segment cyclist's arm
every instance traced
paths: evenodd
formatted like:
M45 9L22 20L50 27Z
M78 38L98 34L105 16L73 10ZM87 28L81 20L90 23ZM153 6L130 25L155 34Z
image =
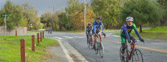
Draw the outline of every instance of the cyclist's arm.
M127 28L125 26L124 28L125 34L127 39L130 40L130 39Z
M96 23L94 21L93 26L94 33L96 33Z
M103 23L101 21L101 30L103 34Z
M136 26L134 25L136 24L133 24L133 28L135 32L139 39L141 39L141 37L137 30Z

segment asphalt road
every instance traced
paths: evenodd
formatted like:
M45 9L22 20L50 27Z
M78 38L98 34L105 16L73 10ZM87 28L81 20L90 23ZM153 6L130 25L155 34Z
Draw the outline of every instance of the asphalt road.
M74 33L58 32L53 32L53 34L50 34L46 36L53 39L55 39L60 40L66 42L68 42L70 44L82 54L88 61L93 62L121 62L120 59L119 54L119 50L121 45L120 44L120 37L116 35L111 34L114 32L118 32L116 31L112 31L108 32L105 32L107 36L105 37L107 38L103 38L104 40L103 39L104 51L104 58L100 58L100 56L94 53L96 52L92 49L88 48L86 41L86 37L85 33ZM136 47L141 50L142 53L144 58L144 62L167 62L167 41L153 40L149 39L145 39L145 43L143 45L143 43L139 41L136 43L137 45Z

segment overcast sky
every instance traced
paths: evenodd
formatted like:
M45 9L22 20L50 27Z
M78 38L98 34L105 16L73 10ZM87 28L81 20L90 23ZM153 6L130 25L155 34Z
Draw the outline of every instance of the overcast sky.
M15 4L21 5L27 2L31 5L32 5L36 8L35 9L39 10L38 11L39 16L45 12L46 11L52 11L53 13L53 6L55 11L58 10L65 9L63 8L67 7L67 4L68 0L9 0ZM2 8L7 0L0 0L0 10ZM80 0L78 1L82 2L85 0ZM91 0L86 0L89 1Z

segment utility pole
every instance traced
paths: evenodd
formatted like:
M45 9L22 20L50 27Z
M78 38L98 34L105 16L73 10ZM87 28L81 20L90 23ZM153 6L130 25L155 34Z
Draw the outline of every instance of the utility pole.
M85 31L86 33L86 0L84 0L84 21Z

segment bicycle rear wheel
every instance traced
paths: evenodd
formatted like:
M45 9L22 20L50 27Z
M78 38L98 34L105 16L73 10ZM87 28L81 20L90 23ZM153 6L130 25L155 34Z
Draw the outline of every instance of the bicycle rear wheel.
M132 60L132 62L144 62L142 54L140 50L139 49L135 49L133 53Z
M124 58L121 54L122 54L122 46L120 49L120 57L121 62L129 62L128 56L129 58L129 52L127 48L126 47L124 54Z

